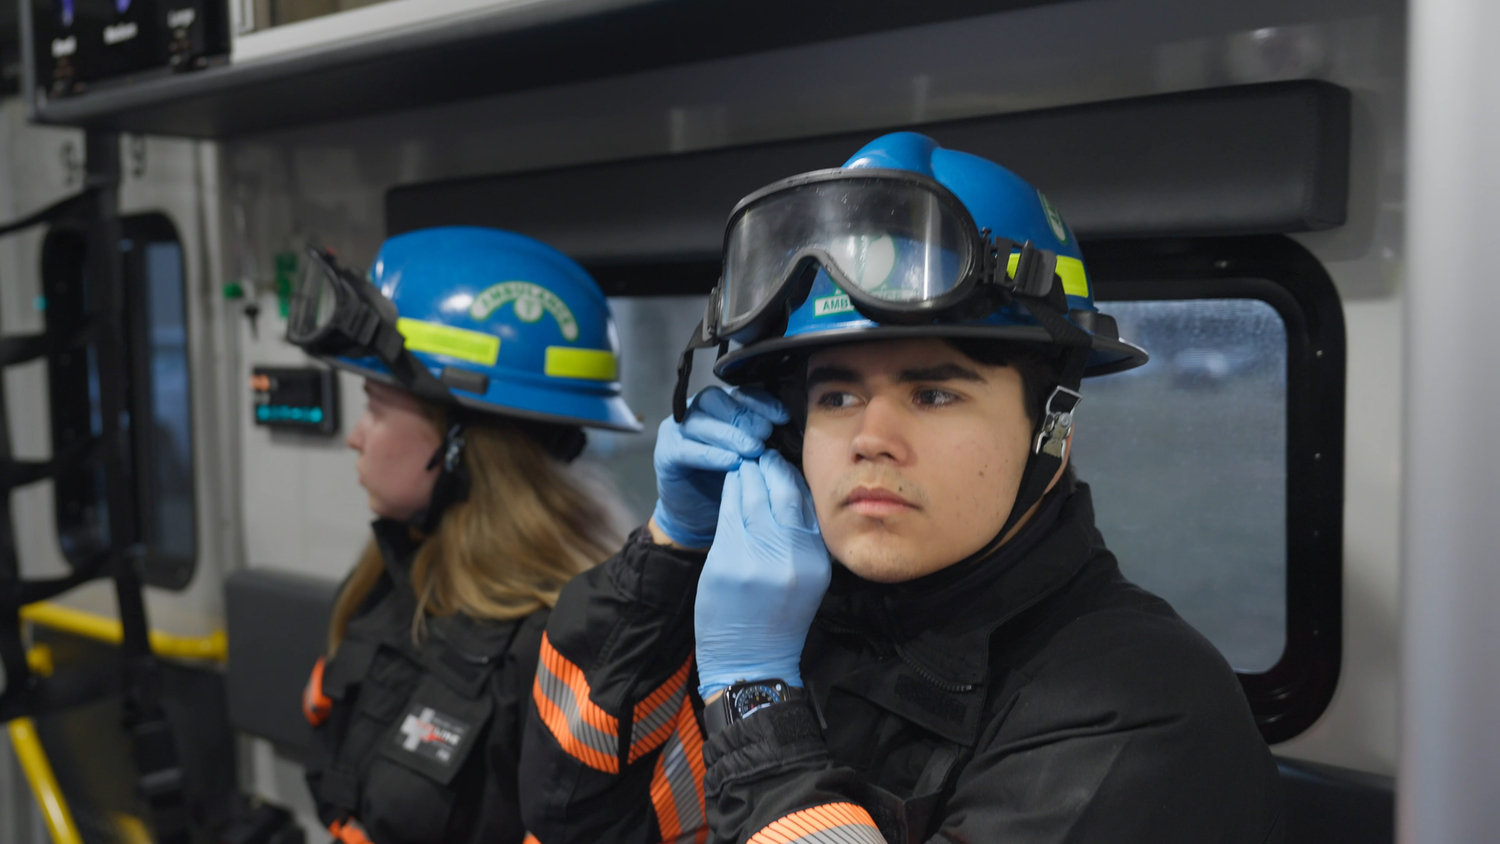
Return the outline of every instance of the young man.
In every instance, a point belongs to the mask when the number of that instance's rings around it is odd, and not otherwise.
[[[1228,664],[1163,602],[1126,581],[1094,525],[1089,491],[1066,466],[1080,379],[1144,364],[1145,353],[1119,340],[1112,320],[1097,312],[1074,236],[1037,191],[1002,167],[904,132],[875,140],[841,169],[801,175],[751,194],[730,217],[723,278],[689,350],[731,340],[741,345],[718,360],[715,373],[741,389],[705,391],[663,426],[657,449],[659,507],[619,556],[569,585],[549,621],[523,755],[523,816],[540,842],[748,841],[752,844],[921,842],[1278,842],[1284,838],[1279,777]]]

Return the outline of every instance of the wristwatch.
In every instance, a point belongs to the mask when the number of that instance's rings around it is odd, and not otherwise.
[[[780,679],[775,678],[741,682],[730,685],[716,701],[706,706],[703,714],[708,735],[715,734],[731,723],[741,721],[760,709],[779,703],[808,700],[804,689],[790,685]]]

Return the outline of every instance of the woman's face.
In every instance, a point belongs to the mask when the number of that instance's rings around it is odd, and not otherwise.
[[[378,516],[406,522],[428,505],[438,472],[438,468],[427,469],[432,456],[441,444],[441,438],[416,398],[403,390],[366,379],[367,408],[347,437],[346,444],[360,454],[356,467],[360,484],[366,489],[370,508]]]

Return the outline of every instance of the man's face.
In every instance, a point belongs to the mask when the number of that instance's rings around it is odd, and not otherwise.
[[[1021,374],[1013,367],[980,365],[937,338],[833,346],[812,355],[808,363],[808,413],[803,452],[804,473],[814,499],[823,537],[832,555],[860,577],[877,582],[903,582],[940,570],[979,550],[995,537],[1012,509],[1028,454],[1032,430],[1025,406]]]

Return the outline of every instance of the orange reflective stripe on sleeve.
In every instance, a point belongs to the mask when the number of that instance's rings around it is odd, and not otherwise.
[[[331,712],[332,702],[323,692],[323,678],[325,667],[325,658],[319,657],[313,668],[302,697],[302,707],[304,716],[311,725],[315,727],[324,723]]]
[[[662,752],[656,763],[650,789],[652,802],[664,842],[675,842],[703,844],[708,835],[704,787],[705,765],[703,754],[703,739],[690,701],[684,698],[680,702],[677,716],[672,723],[674,728],[665,740]]]
[[[681,704],[685,700],[687,680],[692,664],[690,656],[679,669],[655,691],[634,706],[632,720],[632,740],[628,760],[632,763],[661,746],[674,731]]]
[[[372,844],[362,827],[356,820],[350,818],[342,821],[336,821],[329,825],[329,830],[335,840],[348,844]]]
[[[582,670],[555,650],[544,632],[542,641],[533,697],[542,721],[565,751],[588,766],[607,773],[619,773],[618,720],[590,701],[591,692]]]
[[[540,844],[540,842],[532,833],[527,833],[523,840],[522,844]]]
[[[864,808],[852,803],[835,803],[808,808],[780,818],[751,837],[748,844],[887,844],[869,814]]]

